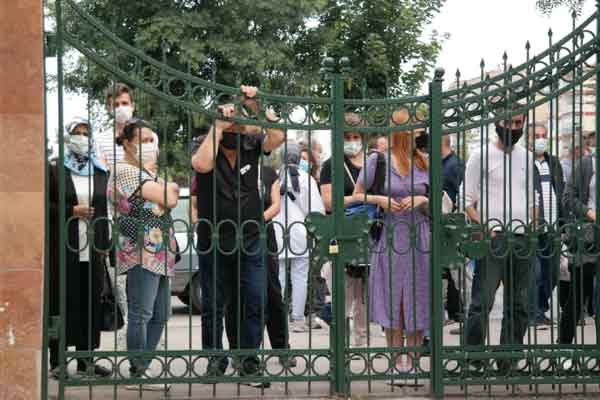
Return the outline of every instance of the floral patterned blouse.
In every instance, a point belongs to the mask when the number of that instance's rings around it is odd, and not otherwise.
[[[118,228],[118,244],[116,250],[116,262],[119,275],[125,273],[130,269],[138,265],[156,274],[172,276],[175,263],[175,255],[177,248],[170,212],[158,204],[144,199],[141,195],[141,187],[147,182],[158,181],[158,178],[149,172],[128,164],[117,164],[115,174],[111,176],[111,180],[108,185],[108,197],[112,203],[110,207],[116,210],[115,220]]]

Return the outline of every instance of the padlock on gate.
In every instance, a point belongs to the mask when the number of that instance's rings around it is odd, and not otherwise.
[[[329,249],[329,254],[331,255],[335,255],[339,254],[339,245],[336,239],[332,239],[330,242]]]

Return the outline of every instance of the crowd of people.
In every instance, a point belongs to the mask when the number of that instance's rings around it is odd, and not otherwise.
[[[202,348],[221,351],[225,333],[229,349],[258,349],[263,343],[265,326],[272,349],[290,348],[290,334],[302,334],[330,322],[331,269],[312,263],[312,242],[305,224],[308,214],[332,212],[332,159],[323,160],[320,142],[287,141],[284,130],[235,123],[236,109],[233,103],[218,106],[223,116],[194,141],[190,162],[193,173],[194,216],[199,269],[202,285]],[[178,203],[179,186],[160,177],[158,170],[159,137],[145,121],[135,117],[133,90],[119,83],[107,93],[108,113],[114,116],[114,128],[95,134],[88,119],[76,118],[65,127],[64,165],[50,161],[51,315],[59,315],[60,216],[67,220],[65,344],[84,351],[99,348],[102,327],[100,298],[108,276],[119,276],[112,283],[125,318],[126,343],[132,377],[146,378],[151,359],[136,353],[156,350],[170,315],[169,277],[173,274],[178,248],[170,212]],[[596,259],[588,255],[565,259],[554,240],[559,225],[570,218],[595,222],[595,163],[588,145],[588,155],[570,155],[561,160],[551,154],[547,126],[527,122],[526,115],[514,115],[511,119],[495,122],[495,138],[484,148],[473,151],[466,164],[454,153],[449,135],[442,137],[443,190],[453,212],[463,212],[470,223],[487,227],[492,243],[487,255],[472,261],[474,272],[470,285],[461,285],[456,269],[444,269],[446,317],[465,322],[466,344],[483,345],[489,316],[500,282],[504,291],[501,344],[521,344],[529,324],[553,324],[548,315],[553,289],[570,276],[573,283],[559,286],[562,311],[560,343],[572,343],[582,307],[578,292],[590,299]],[[361,211],[382,222],[382,232],[373,239],[368,264],[345,266],[346,315],[352,319],[352,345],[367,345],[370,322],[382,327],[388,346],[396,348],[426,345],[431,319],[429,137],[424,129],[405,131],[399,127],[412,119],[400,110],[391,117],[389,134],[366,140],[365,135],[348,129],[344,134],[344,205],[347,216]],[[210,357],[206,375],[223,376],[231,361],[241,376],[254,376],[262,373],[258,356],[229,357],[224,354]],[[86,358],[77,360],[77,371],[109,377],[113,372]],[[258,112],[257,88],[242,85],[240,102],[246,109]],[[413,371],[417,352],[398,353],[394,364],[401,374]],[[531,254],[518,250],[530,244],[526,235],[530,226],[536,226],[539,247]],[[262,159],[277,151],[282,153],[282,167],[275,169],[263,165]],[[57,340],[50,343],[50,363],[55,375],[59,365]],[[358,113],[345,113],[346,126],[366,126]],[[59,169],[64,169],[64,211],[59,210]],[[285,368],[293,368],[295,359],[282,356],[278,359]],[[264,112],[268,122],[278,121],[274,110]],[[476,360],[471,366],[482,368]]]

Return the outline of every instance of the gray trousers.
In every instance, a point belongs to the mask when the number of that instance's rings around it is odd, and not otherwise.
[[[528,325],[528,289],[531,277],[531,256],[527,249],[527,240],[525,236],[515,235],[515,240],[513,248],[509,250],[506,235],[498,234],[492,241],[489,255],[478,263],[473,279],[472,298],[466,328],[466,341],[468,345],[482,345],[487,333],[489,316],[497,290],[501,282],[503,283],[503,314],[500,344],[522,344]]]

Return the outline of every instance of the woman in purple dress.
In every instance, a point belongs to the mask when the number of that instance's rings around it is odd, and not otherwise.
[[[430,297],[429,293],[430,279],[429,263],[430,231],[428,216],[424,213],[428,204],[428,190],[429,184],[428,163],[424,156],[416,149],[413,138],[410,132],[396,132],[391,135],[391,150],[386,156],[384,195],[365,195],[366,189],[371,188],[374,182],[377,164],[377,154],[371,155],[357,182],[355,193],[356,200],[378,205],[384,210],[384,218],[385,228],[378,243],[375,244],[371,257],[371,270],[369,280],[369,310],[370,320],[385,327],[387,343],[389,347],[404,347],[404,336],[408,347],[417,346],[422,343],[423,333],[429,326],[430,312]],[[416,354],[406,358],[399,354],[396,359],[396,367],[401,372],[408,372],[413,369],[413,358],[418,358]],[[387,230],[393,230],[391,237]]]

